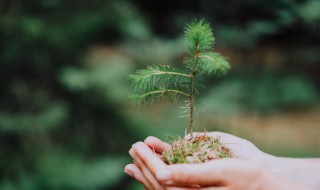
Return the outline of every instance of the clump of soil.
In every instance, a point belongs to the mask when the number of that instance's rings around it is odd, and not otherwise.
[[[234,157],[232,151],[227,147],[220,142],[220,137],[216,138],[203,134],[204,135],[194,137],[189,139],[182,138],[180,137],[176,140],[171,143],[171,149],[167,150],[162,153],[162,159],[167,165],[182,163],[201,163],[216,159],[227,158]]]

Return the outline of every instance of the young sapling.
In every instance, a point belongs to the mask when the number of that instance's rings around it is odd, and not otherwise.
[[[188,111],[190,139],[180,138],[172,142],[170,150],[163,152],[163,159],[167,164],[184,163],[199,163],[214,159],[228,157],[232,157],[232,153],[226,146],[221,143],[219,138],[214,138],[207,135],[195,136],[193,133],[193,127],[195,103],[195,97],[200,94],[198,89],[202,86],[199,79],[208,76],[217,76],[226,74],[230,67],[228,61],[220,54],[213,51],[213,46],[215,41],[210,24],[203,19],[199,20],[195,20],[187,24],[185,28],[185,40],[187,48],[187,55],[184,59],[183,62],[186,69],[184,71],[167,65],[154,65],[142,70],[137,71],[129,77],[132,83],[135,92],[132,96],[133,102],[139,105],[149,100],[154,101],[164,97],[176,101],[182,96],[187,98],[186,113]]]

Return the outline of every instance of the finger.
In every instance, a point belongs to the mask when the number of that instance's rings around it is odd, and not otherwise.
[[[134,154],[134,150],[132,147],[129,152],[130,156],[134,159],[135,159]],[[162,155],[157,153],[153,153],[160,159],[162,158]]]
[[[212,187],[196,188],[180,187],[169,187],[165,190],[227,190],[227,188],[223,187]]]
[[[152,173],[143,162],[137,155],[135,158],[135,161],[139,167],[141,171],[147,180],[151,185],[154,190],[165,190],[164,188],[158,181]]]
[[[168,144],[155,137],[151,136],[150,136],[146,138],[144,142],[146,143],[144,144],[146,144],[157,152],[162,153],[162,152],[171,148],[172,147]]]
[[[144,143],[139,142],[133,145],[133,146],[136,156],[140,158],[141,160],[152,173],[154,175],[155,175],[157,171],[165,169],[166,165],[163,161],[158,158],[157,155],[152,152],[148,146]]]
[[[135,159],[135,155],[134,150],[132,147],[129,151],[129,155],[133,158],[131,159]]]
[[[207,187],[203,188],[200,188],[200,190],[226,190],[229,188],[223,187]]]
[[[200,185],[196,185],[188,186],[178,185],[180,186],[166,186],[166,190],[197,190],[202,189]]]
[[[226,167],[229,168],[228,165],[229,162],[225,162],[226,158],[225,160],[217,160],[209,162],[198,164],[179,164],[167,166],[167,169],[163,170],[159,170],[156,175],[157,179],[162,182],[166,184],[177,184],[182,185],[180,184],[189,185],[195,184],[204,185],[221,185],[225,180],[228,175],[223,169]]]
[[[125,168],[124,172],[131,176],[144,185],[146,189],[151,190],[152,190],[152,186],[151,185],[147,180],[143,174],[137,166],[133,164],[128,164]]]
[[[167,187],[166,190],[199,190],[199,188],[195,188],[181,187]]]
[[[149,171],[148,170],[144,164],[136,154],[134,148],[131,148],[129,152],[129,153],[134,160],[134,163],[136,166],[141,172],[143,176],[150,185],[148,186],[146,186],[146,188],[149,187],[148,190],[150,189],[151,190],[158,189],[155,187],[161,186],[156,179],[153,174]],[[159,187],[160,189],[162,188],[160,187]]]

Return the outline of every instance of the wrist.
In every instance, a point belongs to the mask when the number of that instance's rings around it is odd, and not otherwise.
[[[289,179],[279,175],[266,171],[262,171],[260,175],[258,187],[257,189],[266,190],[282,189],[299,190],[316,190],[308,186],[303,185],[305,184],[298,183],[295,181],[289,180]]]
[[[271,174],[275,174],[286,178],[290,180],[294,180],[295,178],[293,175],[294,170],[293,169],[293,168],[288,161],[281,157],[278,157],[264,153],[265,155],[260,159],[259,164],[263,167],[265,171],[271,172]]]

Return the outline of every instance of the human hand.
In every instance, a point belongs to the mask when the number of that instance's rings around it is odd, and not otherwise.
[[[152,186],[159,188],[160,184],[157,181],[155,177],[155,172],[150,172],[156,168],[146,168],[146,165],[153,166],[148,159],[145,158],[145,155],[149,155],[149,158],[153,158],[151,157],[156,155],[154,154],[156,153],[158,157],[163,151],[170,148],[170,145],[154,137],[149,137],[145,140],[145,144],[147,144],[153,151],[152,155],[147,154],[146,146],[142,145],[141,143],[136,143],[130,151],[131,156],[135,158],[135,164],[130,164],[126,166],[125,170],[127,174],[133,175],[139,181],[144,184],[147,189],[151,189]],[[259,161],[265,154],[255,147],[252,143],[248,141],[229,134],[218,132],[211,132],[206,134],[216,138],[220,138],[221,142],[227,145],[232,151],[236,157],[244,159]],[[136,156],[135,157],[136,151],[134,147],[138,144],[139,149],[138,154],[140,153],[142,157]],[[199,136],[203,135],[203,133],[194,133],[195,136]],[[143,164],[142,160],[145,160],[147,164]],[[187,139],[191,136],[186,136]],[[158,158],[154,157],[153,160]]]
[[[126,172],[130,171],[131,175],[144,184],[147,190],[171,190],[210,189],[259,189],[307,189],[297,184],[287,181],[278,176],[268,173],[260,166],[252,162],[239,159],[226,159],[216,160],[200,164],[181,164],[166,166],[152,151],[146,144],[139,142],[134,144],[130,153],[135,160],[135,165],[133,164],[126,166]]]
[[[240,138],[230,134],[219,132],[207,132],[206,134],[209,136],[216,138],[220,138],[220,141],[228,147],[233,153],[236,158],[244,159],[245,160],[249,160],[259,164],[265,164],[267,160],[269,160],[275,156],[273,156],[265,153],[258,149],[254,144],[249,141],[245,139]],[[160,154],[165,150],[171,148],[169,147],[171,146],[155,137],[148,137],[144,142],[152,149],[154,149],[156,153]],[[195,132],[193,136],[200,136],[204,134],[205,133],[199,133]],[[184,138],[190,138],[190,135],[188,135]]]
[[[135,159],[134,164],[129,164],[125,169],[126,173],[133,175],[139,181],[144,184],[147,189],[153,189],[150,187],[157,187],[154,189],[159,189],[161,185],[159,183],[155,177],[155,172],[152,172],[157,165],[152,163],[159,159],[154,156],[159,155],[165,150],[170,148],[170,145],[154,137],[148,137],[144,142],[154,151],[151,155],[146,146],[140,143],[136,143],[130,151],[130,155]],[[206,134],[216,138],[220,138],[221,142],[226,144],[232,151],[236,157],[247,159],[253,159],[257,158],[264,154],[258,149],[250,142],[246,140],[225,133],[217,132],[211,132]],[[204,133],[194,133],[195,137],[196,135],[200,136]],[[148,155],[150,159],[145,159],[146,155]],[[136,154],[143,155],[140,157],[136,155]],[[149,168],[147,166],[151,166],[151,169]],[[144,159],[145,163],[141,160]],[[138,152],[137,150],[136,146],[138,148]],[[189,138],[188,136],[185,138]]]
[[[165,165],[163,163],[158,157],[164,150],[170,148],[169,145],[154,137],[148,137],[145,141],[145,143],[136,143],[130,151],[130,153],[135,159],[135,164],[130,164],[126,166],[125,171],[130,174],[143,184],[145,185],[146,189],[167,189],[168,187],[163,185],[157,180],[156,175],[156,171],[160,169],[164,169]],[[287,172],[292,168],[296,168],[297,164],[294,164],[295,167],[291,167],[289,161],[289,170],[287,167],[283,168],[284,164],[288,162],[286,159],[284,163],[282,158],[275,157],[267,154],[261,151],[249,141],[225,133],[215,132],[208,133],[208,135],[215,137],[220,137],[221,142],[227,145],[233,152],[236,157],[242,160],[246,160],[263,168],[263,172],[264,170],[267,174],[270,171],[275,172],[271,175],[279,176],[278,174],[291,180],[296,179],[303,184],[309,185],[313,183],[309,182],[305,182],[305,179],[300,179],[296,177],[288,176],[292,172]],[[193,133],[197,135],[201,135],[201,133]],[[312,175],[309,180],[313,180]],[[192,185],[195,187],[200,187],[196,185],[196,186]]]
[[[191,190],[195,189],[206,190],[257,190],[255,189],[264,190],[284,189],[297,190],[311,190],[311,188],[301,185],[277,175],[275,175],[267,171],[262,167],[252,162],[239,159],[229,158],[224,159],[214,160],[205,163],[197,164],[179,164],[167,166],[166,169],[158,171],[156,175],[158,180],[162,183],[166,185],[166,190]]]

